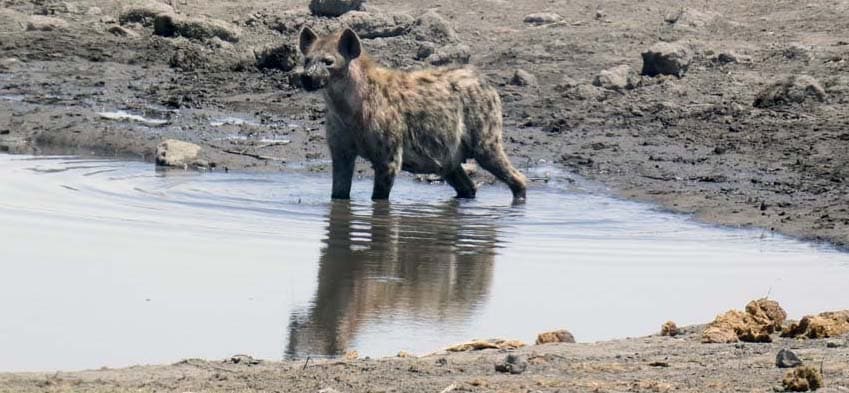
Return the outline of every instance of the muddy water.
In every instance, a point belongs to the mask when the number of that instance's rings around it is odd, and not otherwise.
[[[705,322],[724,309],[742,306],[748,299],[768,295],[781,301],[792,315],[848,307],[849,254],[752,230],[736,230],[700,225],[683,216],[662,213],[647,205],[616,200],[556,177],[547,185],[533,188],[526,206],[511,206],[509,192],[501,186],[484,187],[475,201],[454,201],[449,187],[399,179],[391,204],[371,204],[368,179],[355,181],[352,203],[330,203],[328,175],[156,172],[150,164],[107,160],[0,155],[0,370],[77,369],[171,362],[192,357],[216,359],[240,353],[271,359],[309,355],[337,355],[354,349],[362,356],[392,355],[402,350],[422,354],[471,338],[506,337],[530,341],[541,330],[567,327],[582,341],[651,334],[668,318],[683,324]]]

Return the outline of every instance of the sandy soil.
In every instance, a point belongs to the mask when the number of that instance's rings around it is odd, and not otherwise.
[[[849,63],[849,2],[843,0],[800,2],[787,0],[761,2],[533,0],[397,1],[370,1],[370,16],[404,12],[412,19],[433,8],[457,30],[456,42],[404,32],[364,41],[367,49],[380,62],[405,69],[427,65],[416,57],[422,46],[468,45],[472,61],[498,88],[505,104],[508,151],[519,168],[552,163],[601,182],[624,197],[656,202],[672,210],[694,213],[706,222],[756,226],[795,236],[849,246],[849,214],[846,203],[849,186]],[[0,151],[28,153],[73,153],[132,157],[152,161],[155,147],[162,139],[175,138],[200,144],[216,169],[327,171],[329,164],[322,128],[323,104],[317,95],[304,93],[291,83],[293,71],[286,57],[301,24],[332,25],[338,21],[309,17],[304,0],[245,0],[240,2],[175,0],[176,14],[222,21],[239,34],[238,40],[157,36],[152,25],[117,20],[129,1],[2,0],[0,11]],[[849,387],[849,349],[827,348],[822,341],[743,345],[700,345],[695,340],[652,337],[593,344],[533,347],[520,351],[534,360],[528,372],[518,376],[495,375],[491,364],[504,354],[482,353],[420,358],[316,363],[304,370],[302,364],[265,362],[254,366],[193,360],[175,365],[50,375],[0,375],[0,391],[309,391],[332,386],[343,391],[440,391],[453,383],[461,391],[771,391],[782,373],[770,364],[778,347],[799,347],[802,354],[823,365],[827,381]],[[599,71],[623,64],[641,70],[641,53],[658,41],[677,41],[693,51],[694,59],[685,76],[639,77],[636,89],[609,89],[591,85]],[[803,74],[812,76],[822,86],[824,98],[762,108],[753,106],[757,94],[777,79]],[[543,26],[522,22],[526,14],[556,11],[563,19]],[[106,119],[100,112],[123,111],[163,123]],[[521,69],[533,74],[537,82],[513,83],[514,72]],[[270,48],[282,51],[282,58],[262,58]],[[669,367],[652,367],[648,363],[667,360]]]

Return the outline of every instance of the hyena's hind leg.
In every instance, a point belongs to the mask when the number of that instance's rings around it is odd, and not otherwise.
[[[448,184],[454,188],[457,194],[456,198],[474,199],[476,195],[476,185],[468,175],[462,166],[458,165],[455,169],[445,175],[444,178]]]
[[[499,143],[487,149],[481,149],[477,151],[474,157],[480,166],[490,172],[497,178],[508,185],[513,195],[514,200],[524,200],[526,196],[527,180],[525,176],[513,167],[501,144]]]

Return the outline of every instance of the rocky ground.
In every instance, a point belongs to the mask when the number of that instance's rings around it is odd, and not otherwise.
[[[201,170],[327,170],[329,163],[323,134],[321,97],[297,89],[295,35],[303,24],[327,31],[347,24],[365,38],[366,51],[385,65],[404,68],[472,63],[503,95],[508,153],[520,168],[553,163],[603,183],[624,197],[650,201],[713,223],[757,226],[799,237],[849,246],[849,110],[849,1],[658,1],[653,2],[568,0],[371,1],[361,10],[335,17],[311,15],[305,0],[196,1],[0,0],[0,152],[98,154],[154,161],[156,145],[169,137],[202,146]],[[532,365],[520,376],[495,375],[491,364],[505,355],[492,352],[408,359],[365,360],[303,364],[263,362],[257,365],[189,361],[176,365],[68,374],[0,376],[0,391],[301,391],[334,386],[342,391],[440,391],[453,384],[458,391],[771,391],[784,374],[771,364],[779,347],[796,347],[804,359],[822,365],[826,380],[849,387],[849,349],[826,347],[824,341],[779,341],[771,344],[703,345],[686,336],[674,339],[654,337],[593,344],[530,347],[519,351]],[[643,55],[651,49],[672,62],[655,62],[645,69]]]

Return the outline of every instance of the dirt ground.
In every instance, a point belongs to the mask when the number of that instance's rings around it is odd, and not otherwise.
[[[787,370],[776,367],[776,355],[781,348],[790,348],[807,364],[822,370],[825,387],[820,392],[849,392],[849,339],[809,340],[780,339],[768,344],[700,344],[701,327],[691,327],[675,338],[657,336],[609,341],[591,344],[549,344],[530,346],[512,352],[529,364],[522,374],[497,373],[494,365],[507,357],[503,351],[496,350],[400,358],[273,362],[236,357],[220,361],[187,360],[171,365],[148,366],[75,372],[12,374],[0,374],[0,392],[326,392],[527,392],[764,392],[783,391],[782,380]]]
[[[675,211],[693,213],[705,222],[756,227],[842,246],[849,246],[849,110],[849,1],[712,1],[468,0],[371,1],[360,19],[317,18],[308,14],[306,1],[282,0],[205,1],[173,0],[173,14],[199,20],[197,28],[180,32],[152,24],[153,17],[127,14],[129,8],[151,9],[167,5],[154,1],[113,1],[0,0],[0,152],[93,154],[153,160],[155,146],[166,137],[201,144],[212,170],[327,170],[330,166],[323,133],[323,103],[319,95],[305,93],[296,87],[294,39],[303,24],[327,28],[347,23],[374,37],[364,40],[367,51],[382,64],[410,69],[436,62],[428,50],[455,62],[466,55],[498,89],[504,100],[507,149],[516,166],[559,165],[602,183],[623,197],[654,202]],[[255,366],[197,361],[182,364],[68,374],[0,376],[0,391],[309,391],[332,386],[344,391],[439,391],[456,382],[458,391],[769,391],[781,379],[771,360],[780,346],[794,346],[812,360],[823,361],[826,377],[849,387],[849,349],[828,349],[819,341],[747,345],[702,345],[690,340],[652,337],[594,344],[532,347],[521,352],[540,361],[522,376],[494,376],[491,363],[503,354],[467,354],[417,359],[392,359],[318,363],[303,370],[301,364],[264,362]],[[624,64],[640,73],[642,53],[658,41],[679,42],[694,55],[684,76],[638,76],[624,88],[607,88],[591,83],[600,71]],[[755,106],[756,96],[774,82],[793,75],[810,75],[819,86],[808,86],[794,102]],[[525,15],[543,12],[559,13],[549,24],[525,23]],[[447,20],[447,31],[425,11],[433,10]],[[117,111],[141,118],[117,120],[108,113]],[[669,361],[669,367],[649,367],[656,360]],[[514,78],[517,69],[534,77]]]

